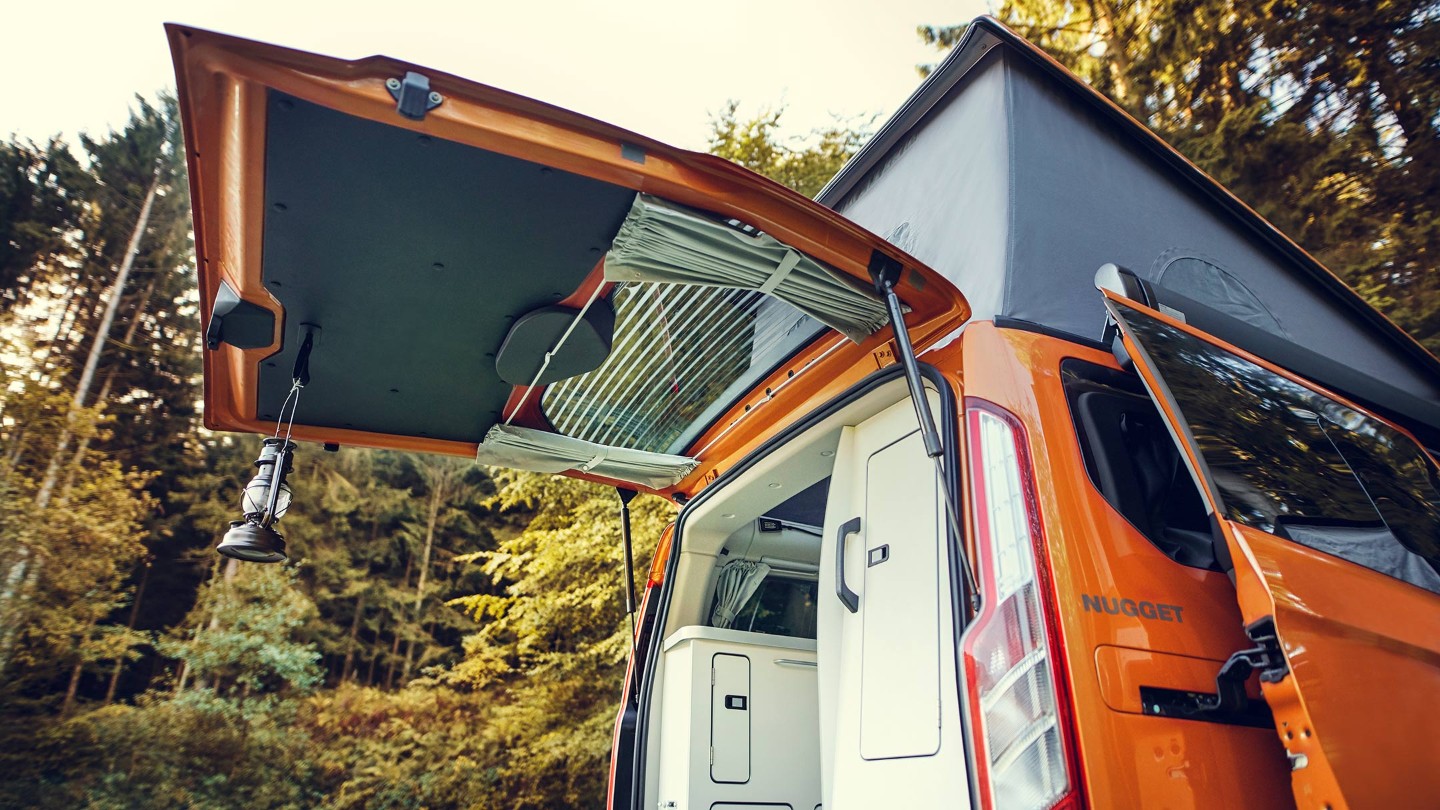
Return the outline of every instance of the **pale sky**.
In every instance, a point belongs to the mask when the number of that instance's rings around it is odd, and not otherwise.
[[[710,116],[732,98],[742,102],[742,114],[753,114],[764,106],[785,104],[784,132],[793,136],[830,123],[832,115],[890,115],[921,81],[913,66],[938,58],[914,33],[918,24],[955,24],[987,12],[987,0],[729,0],[720,3],[671,0],[440,2],[433,0],[318,2],[302,0],[74,0],[7,2],[0,14],[0,72],[8,78],[0,107],[0,136],[14,134],[40,141],[57,132],[72,141],[80,130],[96,135],[123,124],[134,93],[149,95],[173,85],[173,71],[161,23],[171,21],[342,58],[385,54],[546,101],[681,147],[704,150]]]

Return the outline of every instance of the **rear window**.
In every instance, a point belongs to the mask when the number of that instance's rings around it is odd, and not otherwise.
[[[1275,534],[1440,593],[1440,488],[1435,463],[1413,440],[1390,425],[1128,307],[1123,316],[1182,411],[1227,519]]]
[[[816,626],[818,585],[817,581],[771,576],[765,579],[757,590],[736,615],[731,629],[750,632],[809,639],[816,639]]]
[[[597,370],[550,385],[542,396],[542,409],[549,422],[562,434],[604,445],[656,452],[679,453],[740,396],[827,327],[784,302],[758,291],[661,283],[626,283],[612,295],[617,323],[612,352]]]

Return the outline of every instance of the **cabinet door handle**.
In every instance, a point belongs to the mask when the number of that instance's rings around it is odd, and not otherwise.
[[[861,530],[861,519],[857,517],[848,521],[839,528],[836,538],[836,595],[845,607],[852,613],[858,612],[859,602],[859,596],[847,586],[845,576],[845,543],[848,536]]]

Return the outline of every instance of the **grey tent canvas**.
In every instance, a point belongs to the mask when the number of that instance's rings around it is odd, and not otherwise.
[[[818,199],[937,269],[964,291],[977,319],[1014,319],[1089,340],[1101,339],[1107,318],[1095,285],[1096,270],[1109,262],[1127,268],[1150,283],[1238,321],[1259,347],[1241,345],[1284,366],[1290,353],[1316,350],[1351,372],[1344,383],[1325,381],[1370,404],[1386,405],[1434,444],[1440,428],[1440,368],[1435,358],[1376,312],[1295,244],[1151,133],[1003,26],[982,18],[908,102],[823,191]]]

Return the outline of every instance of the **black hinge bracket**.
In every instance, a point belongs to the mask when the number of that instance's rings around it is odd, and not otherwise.
[[[1216,692],[1212,694],[1144,686],[1140,688],[1144,714],[1148,714],[1230,724],[1263,727],[1273,725],[1268,708],[1263,701],[1250,700],[1245,685],[1251,675],[1258,672],[1261,682],[1278,683],[1290,672],[1275,632],[1273,617],[1265,617],[1246,627],[1246,633],[1257,646],[1235,652],[1222,666],[1215,677]]]
[[[391,78],[386,81],[386,88],[397,103],[397,112],[404,117],[414,120],[423,120],[427,112],[439,106],[445,100],[441,94],[430,89],[430,83],[427,76],[408,70],[403,78]]]
[[[1259,672],[1260,681],[1268,683],[1276,683],[1283,679],[1289,670],[1279,644],[1272,617],[1265,617],[1246,627],[1246,633],[1258,646],[1233,653],[1216,675],[1217,694],[1213,704],[1213,710],[1234,711],[1243,710],[1249,701],[1244,685],[1252,673]]]
[[[1245,712],[1250,702],[1244,686],[1252,674],[1258,671],[1261,682],[1278,684],[1290,671],[1279,644],[1272,617],[1266,616],[1246,627],[1246,633],[1257,646],[1234,652],[1216,675],[1216,695],[1200,704],[1198,711],[1230,715]]]

